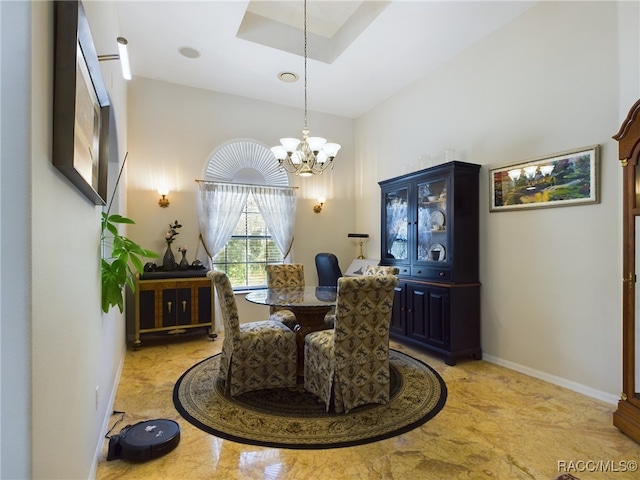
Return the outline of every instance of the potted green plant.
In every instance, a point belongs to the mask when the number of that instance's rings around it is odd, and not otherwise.
[[[113,194],[106,212],[102,212],[101,233],[102,256],[101,261],[102,295],[102,309],[106,314],[112,306],[117,306],[122,314],[124,307],[124,288],[128,285],[133,292],[135,288],[135,273],[143,271],[143,259],[160,257],[157,253],[143,248],[135,242],[119,233],[118,224],[136,224],[133,220],[118,214],[109,214],[113,200]],[[118,185],[127,156],[126,154],[114,190],[114,195]]]

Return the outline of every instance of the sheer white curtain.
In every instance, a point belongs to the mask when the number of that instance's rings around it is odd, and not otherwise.
[[[245,206],[250,189],[247,185],[226,184],[207,182],[198,182],[200,192],[198,202],[199,224],[201,240],[211,263],[213,258],[225,245],[231,236],[237,224]]]
[[[251,189],[260,212],[264,219],[274,242],[282,254],[285,261],[291,254],[295,224],[296,208],[297,199],[293,188],[283,188],[273,187],[255,186]]]

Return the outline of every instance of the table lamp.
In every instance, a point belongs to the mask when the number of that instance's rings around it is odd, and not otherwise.
[[[363,246],[364,238],[369,238],[369,234],[357,233],[348,233],[348,238],[359,238],[360,254],[357,258],[359,259],[363,259],[365,258],[363,254]]]

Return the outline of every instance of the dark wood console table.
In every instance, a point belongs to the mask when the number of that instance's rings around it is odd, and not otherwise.
[[[216,338],[215,328],[214,299],[212,283],[206,276],[207,269],[190,269],[185,270],[145,272],[136,276],[135,287],[135,314],[134,321],[135,325],[134,348],[137,349],[141,343],[141,335],[154,332],[165,332],[170,335],[182,334],[191,329],[200,328],[206,330],[210,338]]]

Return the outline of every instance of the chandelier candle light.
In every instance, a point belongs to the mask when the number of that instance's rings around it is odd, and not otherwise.
[[[271,150],[279,162],[280,168],[284,168],[288,172],[301,176],[309,176],[323,173],[330,165],[333,169],[333,160],[341,147],[338,143],[327,143],[327,139],[320,137],[309,137],[309,130],[307,124],[307,2],[304,0],[304,124],[302,141],[296,138],[280,138],[281,145],[272,147]]]

